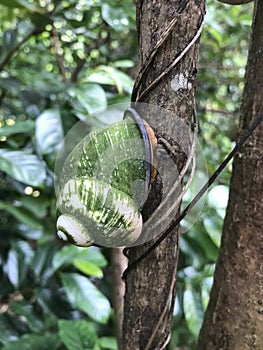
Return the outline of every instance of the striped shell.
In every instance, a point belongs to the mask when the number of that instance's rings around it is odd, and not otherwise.
[[[57,231],[60,238],[80,246],[89,246],[94,244],[113,247],[131,245],[137,240],[141,233],[143,224],[140,210],[147,197],[151,180],[151,167],[153,155],[151,144],[149,140],[145,125],[133,110],[128,110],[123,121],[115,124],[92,132],[83,139],[73,150],[66,159],[60,178],[60,187],[57,202],[59,216],[57,222]]]

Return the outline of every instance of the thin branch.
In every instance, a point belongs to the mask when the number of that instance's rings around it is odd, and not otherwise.
[[[62,53],[62,48],[61,48],[59,35],[56,28],[54,24],[54,22],[52,22],[51,39],[51,43],[54,49],[57,62],[59,71],[61,75],[64,82],[68,81],[67,80],[66,73],[66,69],[64,63],[64,57]],[[54,9],[52,9],[52,4],[51,0],[46,0],[46,6],[47,14],[50,15],[54,12]]]
[[[77,66],[75,68],[72,72],[71,76],[71,80],[72,82],[76,82],[78,78],[78,76],[80,72],[84,66],[92,50],[98,49],[101,46],[107,41],[107,38],[103,39],[100,37],[98,37],[97,40],[93,40],[89,45],[88,47],[85,47],[85,57],[81,59],[77,62]]]
[[[4,58],[0,64],[0,73],[4,68],[7,64],[8,64],[11,59],[19,50],[23,44],[36,34],[42,33],[41,32],[41,30],[35,29],[34,29],[28,33],[22,40],[15,45],[13,47],[7,54]]]
[[[53,45],[55,52],[56,57],[58,65],[59,71],[62,77],[64,82],[68,81],[67,80],[66,74],[66,70],[64,64],[64,58],[62,54],[61,53],[61,48],[59,36],[54,24],[52,24],[52,29],[51,34]]]
[[[84,66],[86,62],[87,58],[88,55],[86,54],[84,58],[78,61],[77,65],[73,71],[71,77],[71,81],[75,83],[76,81],[77,83],[77,79],[80,72]]]

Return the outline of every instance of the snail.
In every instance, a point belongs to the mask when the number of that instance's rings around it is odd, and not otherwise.
[[[147,198],[150,187],[155,175],[154,164],[154,154],[157,143],[153,130],[146,122],[142,120],[134,109],[130,108],[125,111],[123,121],[91,132],[73,149],[66,159],[60,177],[60,183],[57,204],[58,215],[57,224],[57,233],[59,238],[79,246],[85,246],[98,245],[112,247],[133,245],[141,235],[143,223],[141,212],[143,205]]]

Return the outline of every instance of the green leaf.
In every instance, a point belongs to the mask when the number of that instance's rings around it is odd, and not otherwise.
[[[80,87],[74,87],[70,89],[69,90],[69,95],[77,99],[77,100],[87,113],[91,114],[101,109],[103,109],[107,106],[107,102],[105,92],[101,86],[97,84],[91,84],[93,83],[89,84],[84,84]]]
[[[16,330],[14,325],[11,321],[7,314],[0,314],[0,343],[5,343],[9,341],[13,341],[17,339],[18,339],[19,335],[18,331]]]
[[[134,61],[126,59],[121,59],[123,60],[118,60],[113,62],[114,67],[119,68],[130,68],[134,67]]]
[[[78,248],[79,250],[78,256],[78,260],[87,261],[91,262],[97,266],[100,267],[104,267],[108,265],[107,261],[104,256],[99,249],[100,248],[94,247],[91,247],[87,248]]]
[[[59,336],[61,340],[68,350],[93,350],[97,339],[96,333],[94,329],[88,322],[84,320],[70,321],[62,320],[58,320],[59,332]]]
[[[106,297],[90,282],[88,278],[75,273],[61,273],[62,283],[65,289],[67,295],[72,304],[90,316],[94,320],[101,323],[106,323],[110,315],[111,309],[110,304]]]
[[[0,4],[4,5],[10,8],[21,8],[29,10],[31,12],[44,12],[44,10],[39,7],[36,6],[31,2],[24,0],[0,0]]]
[[[85,80],[85,81],[90,82],[98,82],[101,84],[114,85],[117,89],[119,94],[122,94],[124,90],[125,91],[129,93],[130,93],[133,85],[133,81],[128,75],[117,69],[113,67],[107,66],[99,66],[95,71],[90,74],[89,74]]]
[[[120,31],[124,30],[128,28],[129,22],[127,18],[127,14],[123,8],[119,7],[112,7],[108,4],[103,2],[102,7],[102,16],[105,21],[116,31]]]
[[[24,121],[19,121],[15,123],[15,124],[11,126],[7,125],[3,127],[0,128],[0,136],[10,136],[14,134],[22,133],[27,134],[32,134],[34,130],[35,126],[35,122],[31,120],[28,120]]]
[[[91,276],[98,277],[96,278],[101,278],[103,277],[103,273],[101,269],[94,264],[88,261],[85,261],[76,259],[73,261],[73,265],[80,271],[86,275]]]
[[[29,153],[25,151],[13,151],[2,149],[0,151],[0,170],[6,173],[10,176],[16,180],[29,185],[39,187],[43,187],[46,175],[45,163],[37,158],[36,156]]]
[[[35,252],[35,254],[32,265],[32,268],[36,276],[39,278],[44,274],[45,278],[40,281],[45,284],[45,281],[50,274],[52,274],[52,269],[50,268],[52,263],[52,262],[55,252],[57,249],[56,245],[54,245],[54,242],[47,242],[43,244],[39,244]]]
[[[61,343],[56,334],[54,334],[48,333],[44,335],[28,334],[23,336],[18,340],[6,343],[1,349],[4,350],[56,350],[60,348]]]
[[[49,109],[40,114],[36,120],[36,139],[38,147],[40,151],[43,155],[58,151],[59,147],[60,148],[64,138],[64,134],[59,110],[55,109]]]
[[[55,271],[64,266],[67,266],[73,263],[74,260],[83,261],[87,261],[99,267],[103,267],[107,265],[107,262],[103,255],[99,250],[98,248],[92,247],[86,248],[82,248],[71,245],[72,246],[66,246],[64,247],[55,254],[53,259],[52,266],[54,270]]]
[[[57,326],[57,318],[65,318],[74,317],[72,313],[72,308],[69,302],[65,297],[64,292],[60,286],[57,290],[57,284],[54,285],[54,279],[48,279],[46,282],[42,281],[41,288],[35,289],[34,298],[36,304],[41,310],[45,316],[45,318],[49,323],[50,326]],[[43,284],[47,285],[43,288]],[[43,279],[46,277],[44,276],[41,278]],[[56,288],[54,291],[54,287]]]
[[[17,39],[17,35],[15,31],[13,30],[6,30],[3,35],[3,42],[6,49],[10,50],[14,45]]]
[[[12,242],[11,249],[9,250],[7,259],[5,267],[6,273],[10,281],[15,288],[19,288],[26,278],[26,276],[33,258],[34,254],[32,249],[28,243],[24,241],[16,241]]]
[[[184,293],[183,303],[185,318],[189,329],[193,335],[197,338],[202,324],[203,318],[204,313],[203,310],[202,302],[200,293],[191,286],[189,286],[189,287]]]
[[[101,337],[99,340],[99,344],[103,349],[112,350],[118,350],[118,347],[116,339],[112,337]]]
[[[73,246],[68,245],[70,246],[64,246],[63,248],[56,252],[53,258],[52,265],[54,271],[55,271],[62,267],[70,265],[76,257],[78,253],[78,247],[71,245]]]
[[[20,301],[15,301],[10,304],[10,308],[11,312],[15,314],[19,317],[23,319],[23,323],[24,321],[29,327],[32,332],[39,332],[43,331],[44,327],[43,323],[40,320],[34,313],[32,305],[31,305],[26,302],[22,300]]]
[[[0,209],[4,210],[9,213],[13,215],[16,219],[28,226],[32,228],[40,229],[42,226],[41,220],[40,220],[32,215],[32,212],[26,209],[21,207],[17,207],[12,204],[5,203],[0,201]]]
[[[37,218],[42,219],[47,215],[48,205],[49,207],[49,202],[48,200],[41,197],[42,196],[37,197],[29,196],[24,196],[18,199],[18,205],[24,208],[30,212],[33,216]]]

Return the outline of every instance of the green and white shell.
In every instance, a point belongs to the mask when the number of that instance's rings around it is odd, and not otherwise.
[[[140,210],[148,195],[151,162],[152,152],[150,143],[143,125],[134,120],[130,115],[121,122],[92,132],[88,135],[74,148],[65,161],[60,179],[60,185],[57,203],[58,210],[57,231],[59,237],[76,245],[83,246],[97,245],[114,247],[132,245],[141,234],[143,222]]]

